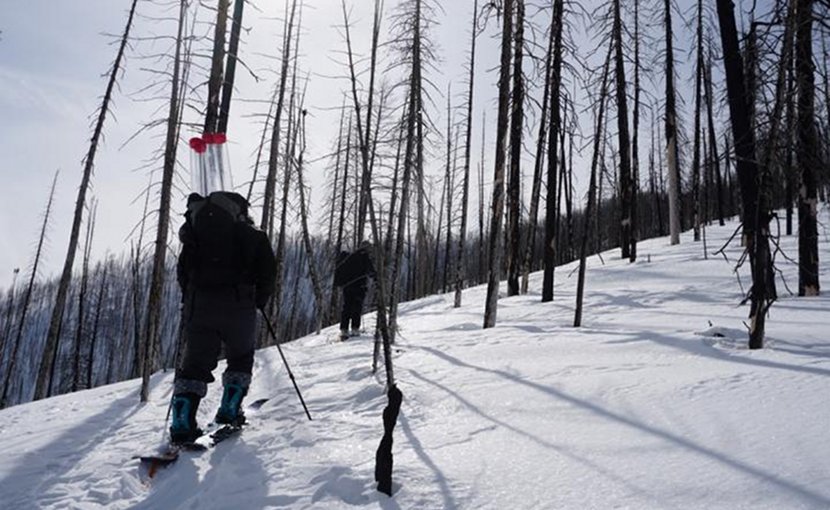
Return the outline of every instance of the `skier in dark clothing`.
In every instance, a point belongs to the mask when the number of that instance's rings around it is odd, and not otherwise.
[[[179,233],[182,246],[177,268],[178,281],[182,290],[185,349],[182,361],[177,371],[172,401],[173,417],[170,431],[172,443],[190,442],[202,434],[196,423],[196,414],[200,401],[206,395],[208,383],[214,382],[212,371],[216,368],[222,345],[228,365],[222,377],[224,390],[221,404],[215,418],[215,423],[241,425],[245,419],[240,407],[250,385],[254,356],[257,309],[263,309],[274,291],[276,264],[272,248],[266,234],[256,228],[248,215],[248,203],[240,194],[215,190],[206,197],[193,193],[188,198],[186,220]]]
[[[368,279],[377,277],[370,253],[371,244],[365,240],[354,254],[344,251],[339,254],[335,275],[335,286],[341,286],[343,301],[340,325],[341,341],[349,337],[349,328],[351,324],[351,337],[359,334],[363,303],[368,290]]]

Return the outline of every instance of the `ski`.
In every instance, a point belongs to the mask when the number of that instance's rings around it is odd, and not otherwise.
[[[191,442],[185,443],[171,443],[163,447],[156,453],[144,455],[137,455],[133,457],[140,460],[140,471],[147,480],[151,479],[155,476],[159,469],[164,468],[176,462],[182,452],[203,452],[212,448],[224,441],[240,434],[245,424],[226,424],[222,425],[212,422],[206,426],[204,435]],[[252,402],[246,406],[246,410],[253,411],[259,410],[270,398],[262,398]]]

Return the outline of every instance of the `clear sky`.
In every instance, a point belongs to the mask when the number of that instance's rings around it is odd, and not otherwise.
[[[13,267],[26,268],[31,260],[54,171],[61,170],[42,275],[57,273],[63,262],[82,168],[81,161],[88,148],[91,120],[106,86],[106,72],[118,49],[109,35],[122,33],[130,0],[28,0],[24,2],[1,1],[3,16],[0,22],[0,105],[4,120],[0,124],[0,171],[7,197],[0,201],[0,289],[10,284]],[[136,43],[128,50],[126,65],[105,130],[106,139],[97,156],[92,195],[99,201],[94,253],[97,260],[107,252],[120,254],[130,250],[128,236],[142,215],[141,192],[149,181],[149,172],[142,165],[162,143],[163,129],[144,135],[122,148],[123,143],[146,121],[163,117],[158,104],[139,102],[136,93],[152,79],[143,69],[155,64],[138,58],[167,48],[170,42]],[[337,132],[337,114],[331,110],[340,106],[346,81],[332,77],[346,72],[337,62],[345,45],[339,29],[342,19],[339,0],[305,0],[301,68],[311,74],[308,95],[308,178],[315,203],[322,201],[325,162],[313,161],[330,151]],[[249,179],[252,154],[260,138],[258,116],[267,112],[266,105],[276,78],[275,64],[261,55],[276,55],[280,42],[284,1],[258,1],[256,8],[246,7],[241,55],[262,81],[240,68],[228,132],[235,184]],[[433,32],[442,60],[428,76],[439,91],[433,93],[437,109],[432,118],[442,132],[446,123],[444,90],[452,80],[454,104],[459,104],[465,76],[463,66],[468,50],[472,0],[445,1]],[[491,20],[486,35],[479,39],[474,133],[473,166],[478,160],[482,113],[486,110],[488,147],[495,133],[495,101],[498,55],[495,20]],[[355,51],[368,53],[373,1],[349,0],[354,26]],[[146,15],[159,12],[159,6],[140,0],[133,35],[140,37],[174,34],[173,24],[146,19]],[[586,27],[578,24],[574,33],[582,53],[595,46],[584,33],[595,34],[597,29],[589,20]],[[688,42],[681,33],[676,44],[679,60],[686,60]],[[492,149],[486,150],[485,178],[492,179]],[[690,73],[683,68],[677,72],[681,88],[689,81]],[[183,196],[175,196],[174,216],[183,213]],[[382,42],[389,39],[389,16],[382,27]],[[386,0],[386,14],[392,13],[399,0]],[[547,16],[529,5],[528,17]],[[180,160],[187,164],[185,145],[180,146]],[[532,152],[533,137],[525,140],[527,152]],[[678,8],[688,9],[693,3],[682,0]],[[435,156],[434,164],[440,167],[443,156]],[[547,29],[547,21],[534,23]],[[528,164],[524,174],[529,175],[532,169]],[[591,131],[586,121],[583,132]],[[171,18],[176,10],[165,12]]]
[[[91,120],[106,86],[106,72],[118,49],[109,35],[122,33],[130,0],[84,0],[78,1],[31,0],[6,5],[0,25],[0,108],[6,120],[0,124],[0,172],[8,198],[0,202],[0,288],[10,283],[13,268],[29,266],[54,172],[60,169],[43,274],[56,273],[62,265],[82,168],[81,161],[88,148]],[[139,69],[150,65],[138,55],[153,53],[167,44],[139,43],[128,50],[126,68],[114,100],[114,108],[105,125],[105,141],[96,158],[92,195],[99,201],[94,251],[98,259],[107,251],[119,254],[129,250],[128,234],[140,219],[143,204],[139,197],[149,180],[148,170],[139,168],[161,143],[162,130],[140,137],[123,148],[122,144],[147,120],[161,117],[154,108],[137,100],[136,92],[150,81],[150,75]],[[253,149],[259,140],[259,120],[250,116],[267,113],[267,106],[253,102],[268,100],[275,80],[274,63],[259,55],[276,55],[281,39],[283,2],[257,2],[256,9],[246,7],[242,55],[261,80],[258,84],[247,71],[239,70],[229,130],[235,184],[249,179]],[[329,151],[337,130],[337,118],[330,110],[340,106],[344,81],[329,77],[344,72],[335,61],[344,45],[338,27],[343,24],[339,0],[305,0],[301,67],[311,74],[308,96],[309,156],[314,159]],[[462,65],[468,42],[469,15],[473,2],[449,2],[436,33],[442,38],[449,33],[450,44],[439,43],[447,74],[432,77],[442,91],[448,79],[460,82],[464,76]],[[364,53],[368,50],[372,2],[351,2],[355,51]],[[174,33],[173,25],[137,17],[132,34],[141,37]],[[323,161],[308,169],[313,198],[322,194]],[[159,13],[159,7],[140,0],[139,14]],[[183,201],[175,197],[173,214],[182,212]],[[180,146],[180,154],[186,165],[186,146]],[[398,3],[387,1],[387,14]],[[486,92],[491,84],[482,82],[479,88]],[[389,20],[382,31],[388,38]]]

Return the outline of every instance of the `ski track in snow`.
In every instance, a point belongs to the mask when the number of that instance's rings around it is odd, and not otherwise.
[[[778,278],[779,297],[767,321],[767,348],[756,352],[746,349],[746,307],[733,269],[741,249],[735,243],[725,250],[729,260],[711,255],[704,259],[702,246],[684,232],[680,246],[669,246],[666,238],[640,242],[637,263],[619,260],[618,249],[588,260],[583,328],[572,328],[576,277],[573,263],[556,270],[555,302],[540,304],[541,273],[532,275],[529,295],[500,299],[496,328],[482,330],[485,286],[465,290],[462,308],[452,309],[452,293],[401,304],[400,332],[394,350],[395,374],[404,399],[394,436],[394,498],[375,491],[374,454],[382,434],[381,413],[386,404],[382,372],[371,374],[372,337],[368,334],[337,343],[336,327],[282,346],[314,420],[307,421],[276,348],[258,351],[249,401],[270,396],[271,400],[250,415],[250,426],[240,436],[203,453],[184,453],[178,462],[146,484],[133,457],[161,445],[173,374],[155,373],[149,403],[138,404],[139,381],[130,381],[10,408],[0,414],[0,507],[7,509],[133,509],[318,508],[445,509],[672,508],[729,509],[830,508],[830,408],[827,404],[830,374],[830,299],[790,297]],[[214,382],[199,411],[200,424],[208,421],[218,406],[222,389]],[[735,224],[707,229],[709,252],[717,250],[734,231]],[[823,283],[827,284],[830,241],[820,232]],[[791,287],[797,283],[796,266],[779,256],[778,264]],[[796,258],[796,237],[781,239],[790,257]]]

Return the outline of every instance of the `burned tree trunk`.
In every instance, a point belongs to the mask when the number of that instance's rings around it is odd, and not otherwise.
[[[703,61],[703,0],[698,0],[697,17],[696,50],[696,57],[694,113],[693,155],[692,178],[692,212],[694,241],[700,241],[701,220],[700,215],[700,195],[701,141],[701,108]]]
[[[3,380],[2,393],[0,396],[0,409],[6,408],[10,402],[10,396],[9,391],[12,375],[15,374],[19,349],[22,341],[22,337],[25,327],[27,315],[38,270],[43,247],[46,236],[46,232],[53,202],[58,173],[56,172],[52,184],[49,196],[43,218],[43,221],[28,284],[23,296],[21,316],[19,320],[17,331]],[[46,382],[47,386],[51,384],[51,380]],[[10,316],[7,320],[11,320]]]
[[[484,320],[484,328],[494,327],[496,323],[498,301],[501,259],[501,232],[504,203],[505,151],[508,131],[508,115],[510,84],[510,67],[511,43],[513,36],[513,0],[503,0],[503,23],[501,41],[501,49],[498,112],[492,206],[492,213],[488,243],[489,261],[488,282]]]
[[[553,16],[550,29],[548,45],[545,60],[544,85],[538,135],[537,139],[532,186],[530,201],[530,208],[528,222],[528,230],[522,266],[521,294],[527,294],[532,257],[535,246],[538,213],[541,191],[541,184],[547,135],[552,63],[556,28],[554,24],[557,17]],[[555,148],[548,148],[548,157],[556,157]]]
[[[229,0],[218,0],[217,16],[214,33],[211,69],[208,84],[208,88],[207,105],[204,126],[204,133],[212,133],[216,132],[219,116],[219,109],[222,90],[222,86],[224,70],[225,50],[225,40],[227,29],[227,12],[229,5]]]
[[[461,219],[456,266],[454,308],[461,307],[463,284],[464,286],[464,255],[466,247],[466,238],[469,192],[472,125],[473,97],[475,70],[475,56],[477,29],[478,0],[474,0],[471,35],[471,45],[469,65],[468,86],[465,123],[466,127],[465,133],[464,172],[462,190]]]
[[[680,187],[678,153],[676,102],[674,83],[674,61],[672,37],[673,37],[672,27],[671,0],[665,0],[666,58],[665,56],[666,66],[665,80],[666,94],[665,117],[666,151],[668,168],[669,226],[671,241],[672,245],[679,244],[681,227],[680,214]]]
[[[600,163],[603,141],[605,103],[606,101],[608,76],[611,54],[611,46],[608,52],[602,74],[602,84],[600,90],[593,149],[587,206],[585,211],[583,236],[581,241],[580,254],[580,261],[578,275],[574,323],[574,327],[581,327],[582,323],[583,303],[588,242],[593,211],[596,205],[597,175],[597,168]]]
[[[769,231],[769,213],[766,208],[764,195],[759,187],[761,169],[757,165],[755,155],[755,134],[752,128],[747,104],[743,65],[740,52],[732,0],[717,0],[717,7],[722,45],[724,53],[727,89],[732,131],[734,138],[738,178],[740,182],[743,207],[742,219],[750,259],[752,278],[749,339],[749,349],[763,348],[766,314],[773,298],[769,289],[771,268],[770,254],[768,237]]]
[[[76,201],[72,226],[67,253],[58,288],[46,340],[46,346],[39,368],[35,390],[35,400],[49,396],[53,369],[58,350],[58,343],[74,261],[80,234],[81,220],[93,169],[96,151],[103,132],[103,126],[126,48],[138,0],[133,0],[115,60],[110,71],[109,80],[98,115],[88,151],[84,159],[84,169]]]
[[[524,0],[515,0],[515,30],[514,34],[513,83],[511,106],[510,135],[510,176],[508,182],[506,239],[508,296],[513,296],[519,293],[520,246],[521,188],[521,159],[522,145],[524,88],[522,64],[523,60],[524,30]],[[513,15],[505,12],[506,16]]]
[[[180,5],[178,32],[176,41],[171,88],[170,102],[168,112],[167,129],[162,176],[157,230],[147,309],[147,314],[142,345],[142,382],[140,396],[140,402],[146,402],[149,397],[149,378],[155,367],[156,350],[160,340],[162,293],[166,260],[172,187],[176,163],[176,157],[180,124],[180,98],[179,94],[180,84],[181,50],[183,39],[185,14],[188,3],[183,0]]]
[[[297,7],[297,0],[292,0],[290,15],[286,17],[283,43],[281,69],[276,100],[276,107],[272,129],[269,154],[268,171],[266,178],[261,224],[261,229],[268,235],[269,239],[273,238],[276,183],[278,169],[281,120],[283,110],[291,57],[291,51],[292,34]],[[276,279],[280,279],[279,273]],[[275,295],[276,300],[280,297]]]
[[[799,296],[818,296],[820,291],[817,222],[817,208],[818,204],[816,170],[820,165],[820,152],[815,125],[815,90],[812,33],[814,0],[797,0],[796,72],[797,76],[798,98],[797,158],[801,176],[798,204],[799,236]]]
[[[306,205],[305,188],[303,180],[303,162],[306,144],[305,139],[305,124],[306,110],[302,110],[301,115],[301,124],[300,129],[301,147],[299,157],[297,164],[297,184],[299,192],[300,202],[300,212],[303,242],[307,256],[308,267],[317,308],[315,328],[318,335],[322,327],[322,323],[325,310],[322,287],[316,265],[308,224],[308,215]]]
[[[229,42],[227,60],[227,68],[222,86],[222,95],[219,115],[216,131],[220,133],[226,133],[228,123],[230,107],[234,84],[236,65],[238,58],[238,50],[244,4],[246,0],[235,0],[230,40]],[[217,33],[219,28],[217,25]]]
[[[632,227],[633,217],[631,207],[633,196],[633,180],[631,174],[630,148],[631,149],[628,121],[628,112],[622,40],[622,25],[620,9],[620,0],[613,0],[613,28],[614,60],[616,91],[619,163],[620,209],[621,216],[620,225],[620,236],[621,256],[624,260],[631,257]]]
[[[556,263],[556,229],[557,206],[556,195],[557,160],[555,148],[558,138],[561,121],[560,106],[560,94],[563,44],[562,43],[564,12],[564,0],[555,0],[551,28],[554,32],[553,57],[551,72],[550,97],[551,119],[551,125],[548,137],[547,183],[545,222],[545,237],[543,257],[543,273],[542,302],[548,302],[553,300],[554,274]]]

